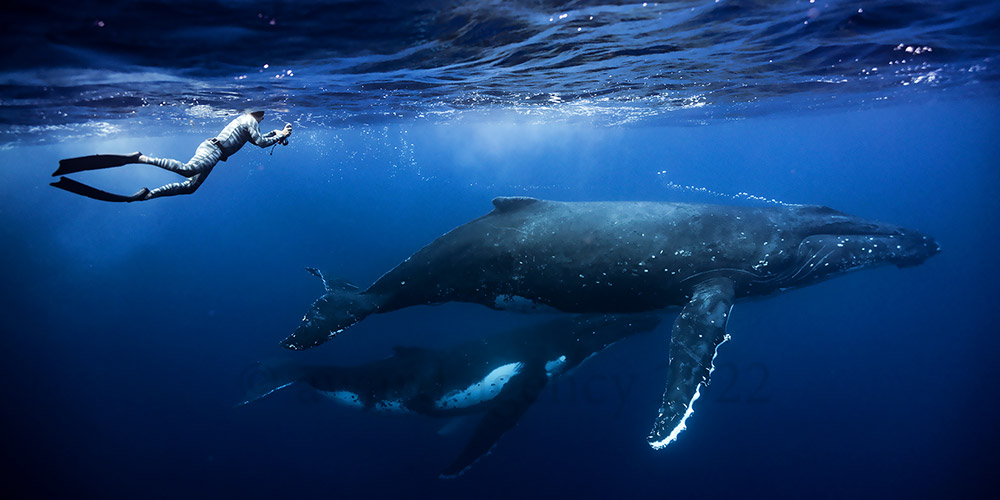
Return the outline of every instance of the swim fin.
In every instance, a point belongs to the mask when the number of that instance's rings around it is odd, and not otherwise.
[[[141,153],[137,152],[129,155],[94,155],[64,159],[60,160],[58,169],[51,176],[58,176],[85,171],[116,167],[128,164],[138,163]]]
[[[130,202],[143,200],[149,192],[148,188],[143,188],[138,192],[131,196],[120,195],[109,193],[62,176],[58,181],[49,185],[80,195],[101,201],[116,202]]]

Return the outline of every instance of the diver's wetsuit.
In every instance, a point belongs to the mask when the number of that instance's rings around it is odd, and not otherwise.
[[[183,182],[169,184],[151,191],[144,199],[193,193],[204,181],[217,163],[225,160],[244,146],[248,141],[262,148],[266,148],[282,140],[283,136],[274,131],[261,135],[258,122],[251,114],[243,114],[228,125],[214,138],[208,139],[201,143],[192,158],[186,164],[173,159],[139,156],[139,163],[154,165],[181,174],[189,179]]]

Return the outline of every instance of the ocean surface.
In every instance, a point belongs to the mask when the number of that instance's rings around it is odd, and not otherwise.
[[[0,360],[4,498],[941,498],[996,498],[998,434],[996,309],[1000,220],[1000,2],[908,0],[598,2],[512,1],[294,1],[144,1],[27,2],[5,7],[0,23],[0,245]],[[677,441],[655,452],[645,440],[661,400],[673,312],[665,311],[659,328],[618,342],[548,388],[488,455],[456,480],[437,477],[464,445],[463,433],[440,433],[444,419],[384,415],[335,405],[296,385],[241,407],[260,360],[349,366],[388,357],[398,345],[438,349],[552,318],[452,303],[373,316],[313,350],[292,352],[279,347],[323,289],[304,266],[366,286],[434,238],[491,210],[494,196],[528,196],[565,201],[636,200],[758,205],[815,204],[933,234],[943,252],[915,268],[880,267],[760,300],[736,303],[713,377]],[[99,153],[142,153],[184,160],[239,113],[252,107],[266,110],[263,131],[294,125],[289,145],[262,150],[249,145],[217,168],[196,194],[129,204],[97,202],[47,186],[59,159]],[[135,165],[74,175],[75,179],[124,195],[181,179],[151,166]]]

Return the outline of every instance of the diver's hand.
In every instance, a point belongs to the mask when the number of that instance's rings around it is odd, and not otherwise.
[[[271,134],[274,134],[282,144],[287,144],[287,139],[291,134],[292,128],[290,123],[286,123],[284,129],[271,131]]]
[[[276,130],[275,132],[278,138],[278,142],[286,147],[288,144],[287,138],[291,135],[292,131],[292,127],[290,123],[286,123],[285,127],[281,130]]]

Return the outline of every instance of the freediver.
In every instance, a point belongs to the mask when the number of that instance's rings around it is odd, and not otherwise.
[[[138,152],[128,155],[94,155],[60,160],[60,167],[51,175],[58,176],[79,172],[116,167],[131,164],[150,164],[177,173],[187,178],[185,182],[172,183],[153,190],[144,187],[132,196],[126,196],[109,193],[64,177],[49,185],[77,194],[99,200],[113,202],[125,202],[144,201],[159,197],[194,193],[219,161],[225,161],[243,147],[248,141],[264,149],[278,143],[285,145],[293,129],[288,122],[282,130],[275,130],[262,135],[259,126],[265,111],[251,111],[241,115],[228,124],[217,136],[202,142],[191,159],[186,164],[173,159],[148,157]]]

